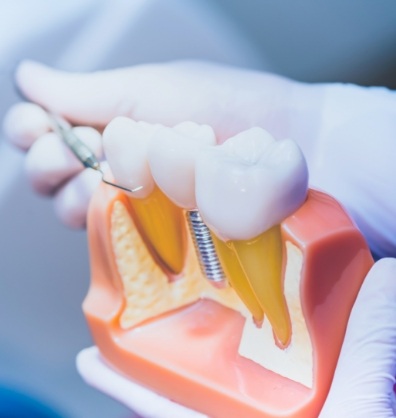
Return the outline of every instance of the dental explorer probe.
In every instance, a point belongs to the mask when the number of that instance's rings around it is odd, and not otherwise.
[[[140,186],[133,189],[130,189],[120,185],[116,184],[105,179],[105,175],[98,160],[95,155],[90,149],[74,132],[65,120],[55,115],[49,114],[53,125],[54,131],[59,134],[63,141],[85,168],[89,168],[99,172],[102,176],[102,180],[104,183],[127,192],[133,193],[142,189],[144,186]]]

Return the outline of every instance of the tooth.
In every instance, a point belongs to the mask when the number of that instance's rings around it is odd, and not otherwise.
[[[149,161],[152,173],[155,181],[168,197],[179,206],[190,211],[196,209],[195,188],[195,161],[198,154],[203,148],[215,145],[216,139],[213,131],[210,127],[205,125],[201,126],[191,122],[185,122],[176,126],[172,129],[163,127],[157,131],[150,145],[149,154]],[[263,312],[238,262],[235,263],[235,257],[232,252],[219,241],[214,238],[214,243],[221,266],[213,269],[208,261],[203,260],[198,251],[202,272],[212,281],[211,271],[223,268],[230,283],[251,312],[256,322],[260,323],[263,318]],[[191,226],[192,234],[194,241],[194,225]],[[191,216],[187,217],[191,222]]]
[[[103,134],[103,141],[105,153],[111,169],[117,183],[130,189],[141,188],[132,195],[128,196],[136,225],[153,257],[165,271],[173,275],[180,274],[184,266],[186,251],[186,237],[185,224],[182,211],[172,202],[168,199],[156,185],[151,174],[147,158],[148,147],[153,136],[160,126],[139,122],[123,117],[118,117],[107,126]]]
[[[186,210],[186,217],[202,274],[216,287],[224,287],[224,274],[215,249],[210,232],[196,209],[195,192],[195,163],[196,155],[202,147],[215,145],[216,139],[212,128],[206,125],[201,125],[191,122],[184,122],[172,128],[163,128],[158,130],[151,143],[148,157],[153,176],[157,184],[176,205]]]
[[[197,153],[205,146],[215,145],[216,139],[212,128],[206,125],[198,125],[192,122],[184,122],[172,128],[161,127],[156,132],[150,145],[148,156],[149,163],[151,171],[156,183],[161,189],[175,204],[184,209],[188,210],[192,210],[196,208],[195,192],[195,161]]]
[[[280,222],[295,211],[306,199],[308,174],[305,160],[298,146],[291,140],[276,141],[265,131],[259,128],[253,128],[227,140],[223,145],[203,150],[198,156],[196,166],[196,197],[198,207],[205,221],[212,231],[234,251],[263,310],[271,325],[277,342],[282,346],[287,346],[291,333],[289,316],[283,293],[282,274],[282,245],[280,229]]]

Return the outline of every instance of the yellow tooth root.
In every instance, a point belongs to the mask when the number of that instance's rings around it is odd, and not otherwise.
[[[282,275],[282,244],[280,226],[278,225],[273,227],[257,237],[251,240],[231,241],[229,243],[234,250],[254,292],[267,318],[271,324],[274,333],[278,343],[284,347],[289,343],[291,335],[291,330],[290,319],[283,292]]]
[[[172,202],[162,192],[157,186],[150,195],[143,199],[133,198],[129,198],[133,211],[133,216],[137,227],[150,252],[162,268],[169,273],[176,275],[181,273],[184,267],[187,249],[186,228],[183,211]]]
[[[229,248],[227,244],[212,233],[213,241],[223,270],[230,284],[245,305],[252,315],[256,324],[261,325],[264,317],[264,312],[257,299],[242,268],[238,259],[233,249]]]

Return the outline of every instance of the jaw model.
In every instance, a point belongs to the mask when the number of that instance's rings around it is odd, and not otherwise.
[[[262,129],[254,128],[231,138],[222,145],[214,146],[214,136],[210,128],[186,123],[172,129],[133,122],[124,118],[113,121],[104,133],[106,154],[117,182],[132,188],[143,186],[140,195],[128,196],[102,185],[91,204],[88,227],[91,255],[92,283],[83,306],[95,341],[104,357],[114,368],[167,397],[214,417],[317,417],[328,392],[342,342],[349,314],[361,284],[373,262],[364,239],[337,202],[325,194],[307,189],[307,170],[302,154],[292,140],[275,141]],[[192,245],[187,235],[182,211],[197,208],[211,230],[218,254],[230,286],[217,290],[202,277]],[[162,197],[154,204],[150,198],[153,194]],[[146,208],[139,211],[140,202],[145,202]],[[125,139],[125,125],[130,135]]]

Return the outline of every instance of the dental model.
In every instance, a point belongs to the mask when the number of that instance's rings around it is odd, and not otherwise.
[[[214,146],[211,129],[187,123],[171,129],[116,119],[105,131],[106,150],[111,168],[118,183],[139,191],[131,197],[103,184],[91,202],[88,222],[92,283],[83,307],[95,341],[101,353],[111,367],[152,390],[211,417],[249,418],[278,417],[317,418],[330,387],[351,309],[362,282],[373,262],[365,240],[339,204],[331,197],[321,192],[307,189],[307,171],[304,159],[296,144],[288,140],[276,141],[263,129],[253,128],[227,140],[223,145]],[[211,231],[221,263],[230,286],[215,288],[202,276],[192,242],[188,235],[182,211],[197,208]],[[153,206],[156,216],[167,216],[171,228],[165,229],[161,222],[151,233],[144,213],[136,214],[135,203],[148,199],[154,193],[162,194],[161,202]],[[128,152],[123,144],[125,128],[133,133],[135,143]],[[172,249],[165,258],[164,239],[168,244]],[[177,280],[168,280],[174,273],[177,265]],[[177,241],[183,244],[177,253]]]

